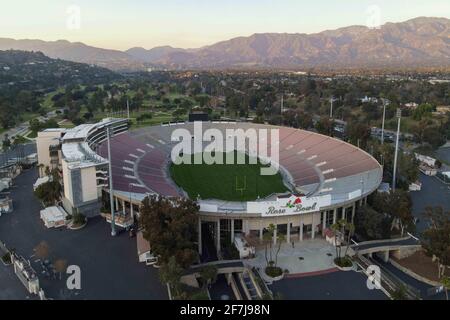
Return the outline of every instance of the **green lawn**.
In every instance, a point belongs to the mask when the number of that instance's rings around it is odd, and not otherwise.
[[[261,164],[249,164],[249,158],[246,154],[246,164],[242,165],[234,164],[216,164],[212,165],[202,164],[198,165],[192,164],[182,164],[178,165],[172,164],[170,168],[171,175],[174,181],[189,194],[192,199],[196,199],[199,194],[202,199],[217,199],[231,201],[249,201],[256,200],[258,197],[263,198],[275,193],[284,193],[288,190],[283,183],[281,175],[265,176],[260,175]],[[235,151],[235,160],[237,153]]]

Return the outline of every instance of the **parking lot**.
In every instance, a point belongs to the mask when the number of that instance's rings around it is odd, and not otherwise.
[[[37,177],[37,169],[24,171],[14,182],[15,186],[11,190],[11,196],[14,202],[14,212],[0,217],[0,239],[10,248],[31,261],[34,268],[40,275],[40,283],[45,292],[47,297],[54,299],[167,299],[167,292],[165,287],[160,283],[157,270],[138,263],[137,257],[136,238],[129,238],[128,233],[123,233],[114,238],[110,236],[110,226],[100,217],[89,220],[88,224],[83,230],[73,231],[66,229],[46,229],[39,217],[40,205],[33,195],[32,186]],[[66,284],[67,275],[62,274],[62,278],[43,275],[41,265],[37,258],[33,256],[35,247],[43,241],[47,243],[50,250],[49,260],[53,263],[57,260],[66,260],[68,265],[78,265],[81,270],[81,290],[73,291],[67,289]],[[0,296],[0,299],[11,297],[19,299],[26,298],[24,293],[17,286],[9,287],[12,280],[8,275],[8,286],[12,291],[6,297]],[[7,277],[6,273],[2,273],[0,280]]]
[[[422,232],[427,229],[429,225],[427,219],[423,215],[427,206],[433,206],[431,207],[442,206],[446,210],[450,210],[450,186],[445,184],[440,181],[435,177],[431,177],[420,173],[420,180],[422,183],[422,190],[420,191],[412,192],[411,194],[413,205],[413,216],[419,219],[419,221],[416,226],[416,232],[419,237]]]

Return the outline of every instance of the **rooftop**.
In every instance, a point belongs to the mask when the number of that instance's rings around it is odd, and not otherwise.
[[[119,122],[123,121],[123,119],[106,118],[99,122],[94,124],[84,124],[68,130],[67,131],[63,138],[62,151],[65,160],[70,163],[69,168],[73,169],[76,168],[82,168],[100,165],[107,164],[108,160],[100,156],[91,149],[87,141],[90,134],[96,130],[101,129],[108,125],[112,125]]]

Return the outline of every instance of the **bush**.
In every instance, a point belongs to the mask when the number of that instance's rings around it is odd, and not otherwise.
[[[2,262],[5,264],[7,264],[7,265],[12,263],[11,256],[11,254],[9,253],[7,253],[1,257]]]
[[[200,291],[191,295],[190,298],[192,300],[209,300],[209,297],[206,291]]]
[[[148,113],[145,113],[140,115],[136,118],[137,123],[138,122],[143,122],[143,121],[152,119],[152,114]]]
[[[348,257],[342,257],[340,258],[336,258],[334,259],[334,263],[338,266],[342,268],[348,268],[353,266],[353,264],[352,260]]]
[[[273,266],[267,266],[265,270],[266,274],[271,277],[274,278],[281,276],[283,274],[283,270],[281,268]]]
[[[83,225],[86,221],[86,217],[82,214],[78,213],[73,215],[73,221],[74,225],[79,226]]]

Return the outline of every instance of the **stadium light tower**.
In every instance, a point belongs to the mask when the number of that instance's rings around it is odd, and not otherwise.
[[[400,135],[401,115],[401,110],[400,107],[397,111],[398,124],[396,140],[396,144],[394,162],[393,175],[392,190],[395,191],[396,187],[396,183],[397,163],[398,157],[399,139]]]
[[[330,119],[334,118],[333,117],[333,101],[334,97],[332,96],[330,100]]]
[[[383,146],[384,142],[384,135],[385,121],[386,105],[386,103],[384,99],[383,100],[383,113],[382,124],[381,139],[381,143]]]
[[[112,166],[112,159],[111,152],[110,139],[112,134],[111,129],[110,127],[107,127],[107,139],[108,155],[109,177],[109,188],[110,198],[111,220],[111,236],[116,236],[115,223],[115,215],[114,204],[113,187]]]

